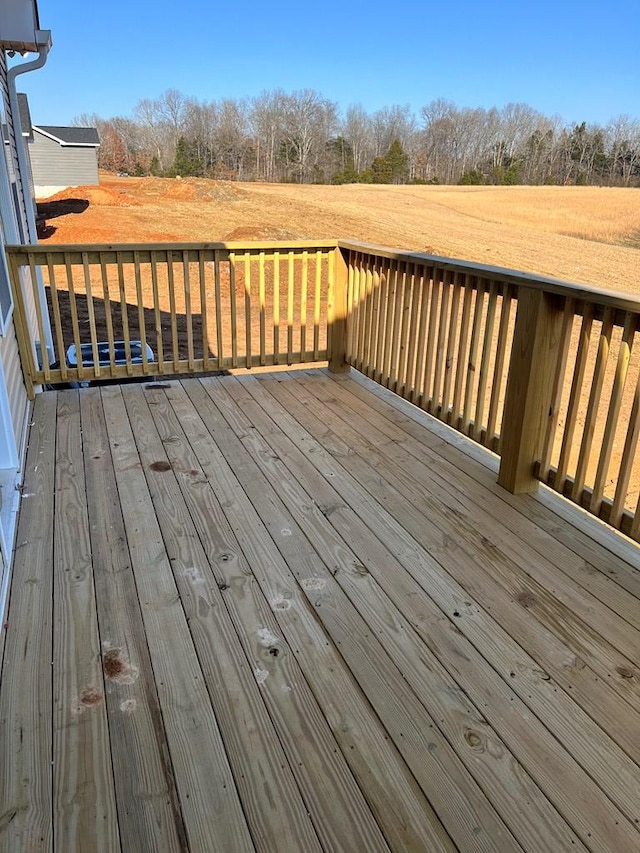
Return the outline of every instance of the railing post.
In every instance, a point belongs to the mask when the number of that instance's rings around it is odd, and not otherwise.
[[[35,399],[35,392],[34,377],[37,370],[27,324],[23,293],[19,270],[15,257],[12,253],[7,252],[14,305],[13,319],[22,371],[27,395],[30,400]]]
[[[539,288],[520,286],[518,290],[518,304],[507,384],[501,435],[501,458],[498,483],[512,493],[535,492],[538,482],[534,474],[534,467],[541,454],[547,421],[552,414],[550,410],[555,370],[560,351],[564,300]]]
[[[332,256],[329,272],[328,301],[328,366],[330,371],[336,373],[348,373],[351,367],[347,361],[347,304],[348,268],[343,251],[338,245]]]

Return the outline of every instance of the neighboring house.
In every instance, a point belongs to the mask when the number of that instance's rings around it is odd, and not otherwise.
[[[13,317],[13,304],[4,249],[4,244],[37,243],[35,212],[30,187],[28,158],[22,135],[16,81],[19,75],[41,68],[45,63],[51,44],[50,31],[40,29],[37,0],[3,0],[0,12],[0,119],[5,128],[7,158],[0,156],[0,563],[2,579],[0,583],[0,617],[4,618],[4,611],[9,580],[9,570],[14,544],[15,523],[28,422],[29,407],[19,357]],[[33,317],[34,291],[43,299],[44,291],[41,281],[35,281],[35,289],[28,279],[22,281],[34,346],[37,351],[43,349]],[[8,57],[15,54],[36,53],[37,57],[15,62],[9,68]]]
[[[99,184],[97,153],[100,142],[96,128],[88,127],[69,127],[32,125],[32,136],[27,137],[35,197],[44,198],[66,188],[87,185],[95,185]]]

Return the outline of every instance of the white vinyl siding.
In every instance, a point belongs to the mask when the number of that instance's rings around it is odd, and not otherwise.
[[[27,409],[27,396],[24,384],[13,322],[9,321],[4,336],[0,336],[0,360],[4,374],[7,394],[16,446],[16,456],[19,452],[21,440],[25,426],[25,420]],[[7,80],[7,65],[5,52],[0,50],[0,94],[2,98],[0,109],[8,123],[10,115]],[[6,239],[12,239],[16,231],[15,217],[13,222],[4,222],[0,232],[4,232]],[[31,307],[34,299],[30,299]]]
[[[4,376],[11,415],[12,424],[16,443],[16,452],[19,452],[25,427],[25,421],[28,408],[28,400],[24,384],[16,337],[13,323],[10,323],[5,336],[0,337],[0,360],[3,366]]]

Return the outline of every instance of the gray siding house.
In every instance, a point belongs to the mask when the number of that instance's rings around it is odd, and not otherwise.
[[[32,135],[27,139],[35,196],[42,198],[69,187],[99,184],[98,172],[97,151],[100,143],[96,128],[32,125]]]

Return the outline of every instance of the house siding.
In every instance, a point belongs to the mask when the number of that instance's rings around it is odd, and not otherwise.
[[[9,150],[8,159],[11,165],[9,170],[14,198],[14,203],[18,212],[18,225],[22,244],[31,243],[28,224],[27,204],[32,205],[31,198],[24,195],[29,188],[25,188],[21,179],[17,153],[17,145],[23,142],[17,139],[14,119],[10,105],[7,75],[7,67],[6,54],[2,50],[2,65],[0,69],[1,87],[6,122],[9,140],[8,145]]]
[[[9,142],[5,147],[9,167],[10,189],[15,216],[13,226],[9,227],[9,223],[3,223],[3,232],[7,243],[18,242],[26,244],[37,241],[30,239],[27,214],[24,202],[24,195],[18,162],[13,119],[9,95],[6,52],[0,50],[0,93],[2,97],[1,110],[9,132]],[[27,323],[30,330],[33,342],[39,338],[34,296],[28,270],[23,270],[22,275],[22,281]],[[29,195],[29,205],[34,203]]]
[[[62,146],[57,142],[45,136],[34,128],[33,139],[28,144],[33,180],[37,192],[37,187],[68,187],[88,185],[97,185],[99,181],[96,148],[90,147]]]
[[[18,347],[13,320],[10,320],[4,334],[0,339],[0,359],[3,366],[14,433],[17,444],[16,450],[19,454],[21,439],[25,425],[25,419],[28,403],[18,351]],[[2,109],[8,124],[11,116],[8,94],[6,53],[0,50],[0,92],[2,96]],[[31,310],[35,314],[32,294],[27,303]],[[23,226],[26,225],[26,217],[23,221]]]
[[[24,384],[22,371],[14,325],[10,323],[5,335],[0,338],[0,358],[3,366],[13,428],[17,446],[15,451],[19,454],[26,425],[26,416],[28,409],[28,400]]]

